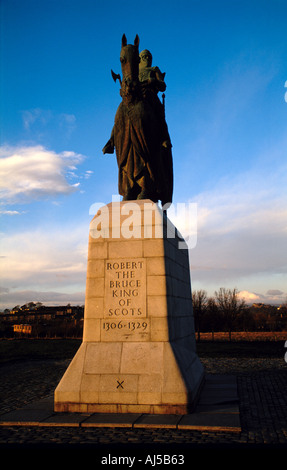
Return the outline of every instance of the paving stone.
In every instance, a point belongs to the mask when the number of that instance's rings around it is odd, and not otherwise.
[[[90,416],[90,415],[82,413],[56,413],[58,414],[54,414],[41,422],[39,425],[48,427],[57,426],[79,427],[82,422]]]
[[[122,413],[124,414],[110,413],[95,413],[86,419],[81,423],[81,427],[112,427],[110,428],[124,427],[131,428],[136,420],[141,416],[140,412],[139,414],[133,413],[135,414]]]
[[[209,404],[199,404],[196,408],[196,412],[205,413],[203,412],[212,413],[234,413],[239,414],[239,404],[237,400],[235,403],[229,403]]]
[[[220,391],[217,390],[213,391],[203,391],[201,396],[200,399],[200,403],[201,405],[205,404],[205,405],[209,404],[210,405],[228,403],[233,402],[237,402],[238,400],[237,394],[232,394],[232,396],[229,392],[225,391]]]
[[[41,421],[48,418],[51,414],[50,410],[40,409],[35,409],[23,409],[15,410],[5,414],[1,415],[0,420],[0,425],[5,426],[17,425],[18,426],[38,426]]]
[[[217,431],[240,432],[241,428],[239,415],[235,413],[232,414],[228,413],[192,413],[194,414],[184,415],[178,424],[178,429],[194,429],[204,431],[210,431],[214,432]]]
[[[182,416],[183,415],[162,415],[164,414],[153,415],[143,414],[134,424],[134,428],[176,428],[178,423]]]

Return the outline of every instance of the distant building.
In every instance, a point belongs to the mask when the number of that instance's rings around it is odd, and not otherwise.
[[[17,333],[24,334],[31,334],[32,332],[32,325],[28,324],[14,324],[13,327],[13,331]]]
[[[36,337],[81,337],[83,328],[84,306],[73,306],[69,304],[65,306],[46,306],[39,303],[30,303],[24,305],[15,307],[11,310],[5,309],[5,312],[1,312],[0,319],[0,338],[17,336]]]

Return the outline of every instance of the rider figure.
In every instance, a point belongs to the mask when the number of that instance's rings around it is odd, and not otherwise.
[[[150,86],[150,88],[154,90],[157,94],[159,91],[164,92],[166,88],[166,85],[164,81],[165,74],[161,72],[158,67],[152,67],[152,55],[149,50],[144,49],[139,55],[140,59],[139,68],[139,78],[140,82],[145,83]]]
[[[166,148],[170,148],[172,147],[165,119],[164,107],[157,96],[158,92],[164,92],[166,88],[166,84],[164,83],[165,73],[162,73],[157,66],[152,67],[152,54],[146,49],[139,54],[140,61],[139,66],[139,80],[141,83],[142,91],[144,99],[148,100],[155,111],[158,118],[162,124],[162,146]],[[114,153],[113,131],[111,137],[103,149],[103,153]]]
[[[164,81],[165,73],[162,73],[157,66],[152,67],[152,55],[149,50],[146,49],[139,53],[140,60],[139,65],[139,80],[142,86],[142,92],[145,99],[148,100],[154,109],[158,118],[162,124],[162,146],[168,148],[172,147],[165,119],[164,105],[160,101],[157,95],[159,91],[163,93],[166,89],[166,85]]]

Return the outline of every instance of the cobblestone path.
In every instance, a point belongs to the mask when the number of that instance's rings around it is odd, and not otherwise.
[[[7,448],[24,445],[27,449],[36,445],[42,446],[67,447],[67,449],[97,447],[104,451],[114,445],[119,449],[124,449],[126,445],[131,446],[145,446],[146,451],[149,445],[156,445],[158,449],[162,447],[170,452],[174,445],[180,446],[184,449],[198,449],[207,447],[218,448],[261,448],[281,450],[287,448],[287,367],[283,357],[270,359],[236,358],[201,358],[207,373],[226,374],[237,375],[241,425],[243,431],[239,434],[224,432],[207,432],[165,429],[76,428],[62,427],[49,428],[29,427],[1,427],[0,432],[0,446]],[[52,394],[68,365],[69,360],[59,361],[40,361],[14,362],[0,366],[1,379],[0,388],[0,414],[22,407],[29,403]]]

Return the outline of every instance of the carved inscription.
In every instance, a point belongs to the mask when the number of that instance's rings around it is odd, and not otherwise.
[[[142,320],[120,320],[116,319],[111,321],[105,319],[101,319],[101,341],[148,341],[150,334],[150,324],[148,319]]]
[[[146,317],[146,263],[145,259],[136,259],[115,260],[109,260],[105,262],[105,299],[104,318],[101,322],[101,339],[104,341],[119,341],[128,340],[132,341],[143,340],[148,340],[150,331],[148,319]]]
[[[117,384],[118,384],[116,388],[119,389],[120,388],[124,389],[123,385],[124,381],[124,380],[120,382],[121,381],[117,380]]]
[[[134,259],[126,260],[112,260],[106,261],[105,270],[105,318],[116,319],[122,319],[131,318],[133,319],[146,317],[146,265],[144,259]]]
[[[105,331],[116,330],[126,329],[132,332],[136,330],[146,331],[148,325],[146,321],[132,321],[120,320],[118,321],[114,321],[108,322],[110,321],[104,321],[103,324],[103,328]]]

